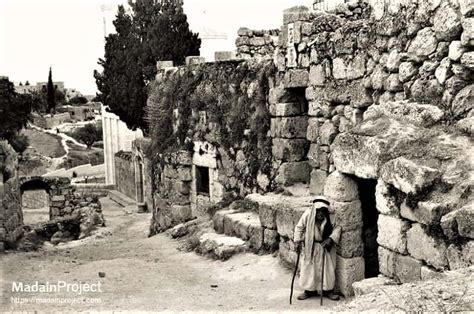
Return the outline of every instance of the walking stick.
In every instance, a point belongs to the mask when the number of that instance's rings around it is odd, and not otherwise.
[[[293,275],[291,284],[290,297],[289,302],[291,306],[292,304],[292,299],[294,286],[294,282],[296,277],[297,272],[300,258],[300,254],[301,246],[298,246],[297,249],[297,258],[295,267]]]
[[[320,301],[320,305],[323,306],[323,288],[324,276],[325,260],[326,250],[323,246],[323,253],[322,257],[323,257],[322,263],[321,278],[321,290]]]

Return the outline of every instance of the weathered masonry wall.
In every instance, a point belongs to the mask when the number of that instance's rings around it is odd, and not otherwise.
[[[22,196],[22,208],[36,209],[45,207],[49,207],[49,196],[45,189],[37,189],[33,190],[25,191]]]
[[[269,58],[273,58],[274,51],[278,44],[278,37],[280,32],[281,31],[277,29],[273,30],[253,30],[246,28],[240,28],[238,31],[238,38],[236,39],[237,55],[238,58],[248,59],[253,58],[260,59]]]
[[[372,7],[360,0],[342,4],[329,14],[297,6],[285,11],[277,47],[270,38],[277,33],[241,29],[236,43],[238,55],[245,60],[229,60],[212,64],[190,63],[188,67],[160,69],[149,103],[153,141],[158,144],[172,138],[173,144],[157,146],[153,156],[155,199],[152,231],[159,231],[202,214],[215,206],[226,207],[227,201],[252,193],[291,192],[294,184],[306,184],[311,195],[324,194],[331,199],[334,220],[343,230],[337,258],[337,289],[347,296],[353,294],[352,283],[380,273],[401,282],[430,278],[440,271],[464,267],[474,263],[472,224],[473,214],[472,150],[474,87],[473,83],[474,7],[471,1],[383,1],[372,1]],[[283,258],[291,262],[295,255],[292,230],[303,211],[288,204],[283,210],[278,203],[262,203],[258,208],[262,229],[271,231]],[[274,69],[260,81],[261,72],[248,69],[265,69],[272,54]],[[366,272],[365,266],[378,263],[374,273]],[[160,116],[174,122],[168,126]],[[257,158],[250,152],[260,148]]]
[[[271,150],[271,140],[267,135],[270,128],[270,118],[265,99],[268,92],[268,86],[272,84],[272,72],[274,68],[270,59],[261,63],[252,60],[248,62],[235,60],[210,64],[196,63],[186,67],[163,70],[158,75],[149,101],[150,123],[155,154],[155,200],[160,200],[156,205],[153,230],[162,230],[180,222],[196,217],[206,216],[209,208],[220,202],[242,197],[251,192],[268,190],[273,183],[275,174],[272,163]],[[171,139],[175,142],[166,145]],[[168,130],[169,134],[163,135]],[[163,121],[165,115],[167,120]]]
[[[131,152],[125,152],[121,151],[115,154],[115,177],[118,183],[115,188],[120,192],[132,199],[136,199],[136,190],[135,169],[135,165],[133,161],[133,156]]]
[[[2,251],[12,243],[14,243],[23,233],[22,224],[23,226],[23,219],[21,207],[21,198],[18,179],[17,177],[18,165],[18,161],[17,156],[10,145],[5,141],[1,141],[0,144],[0,251]]]

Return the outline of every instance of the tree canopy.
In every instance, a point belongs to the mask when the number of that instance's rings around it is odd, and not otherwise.
[[[94,70],[94,75],[100,93],[98,94],[99,100],[107,106],[133,129],[140,127],[146,132],[148,128],[144,118],[147,98],[147,86],[154,78],[156,74],[156,62],[160,60],[172,60],[178,65],[183,64],[186,56],[199,55],[201,41],[196,33],[191,32],[180,0],[139,0],[128,3],[132,9],[132,14],[126,13],[124,6],[119,6],[114,25],[117,33],[109,35],[106,39],[104,59],[99,59],[99,63],[103,68],[102,74]]]
[[[48,112],[53,112],[56,106],[55,89],[52,78],[52,70],[50,66],[49,72],[47,86],[47,92],[46,90],[47,97]]]
[[[87,145],[87,148],[90,149],[95,142],[98,141],[102,140],[102,128],[97,126],[92,123],[89,123],[83,127],[75,130],[73,134],[73,137],[78,139],[81,142]]]
[[[32,109],[36,103],[36,100],[34,96],[29,94],[19,94],[15,92],[14,84],[6,78],[0,78],[0,138],[8,140],[12,145],[20,140],[18,138],[18,132],[24,127],[25,127],[31,116],[30,116]]]

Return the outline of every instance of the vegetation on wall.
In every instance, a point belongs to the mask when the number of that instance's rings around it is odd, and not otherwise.
[[[229,157],[235,161],[239,150],[245,155],[248,171],[234,173],[239,182],[250,188],[256,185],[256,178],[259,172],[269,174],[271,170],[271,139],[268,135],[270,127],[270,116],[267,104],[267,97],[269,89],[269,81],[274,75],[275,68],[272,62],[260,63],[254,61],[242,62],[206,63],[195,69],[183,68],[175,72],[166,74],[165,78],[152,84],[150,96],[148,100],[148,114],[151,137],[153,141],[147,153],[152,160],[152,165],[162,165],[164,154],[183,149],[192,150],[193,141],[204,140],[217,147],[220,151],[224,150]],[[204,112],[207,121],[202,121]]]

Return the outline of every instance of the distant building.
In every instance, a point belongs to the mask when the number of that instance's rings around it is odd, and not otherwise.
[[[60,82],[53,82],[53,83],[55,90],[58,90],[62,92],[65,92],[65,86],[64,82],[58,81]],[[48,82],[38,82],[36,85],[37,91],[46,91]]]

